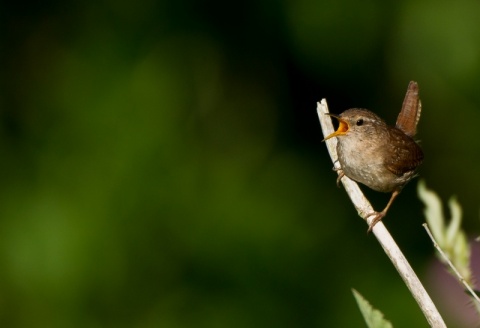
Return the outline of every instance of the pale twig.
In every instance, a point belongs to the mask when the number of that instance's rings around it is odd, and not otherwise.
[[[438,244],[432,234],[429,228],[427,223],[424,223],[423,225],[426,231],[433,243],[433,245],[437,250],[456,275],[458,279],[464,286],[478,303],[480,304],[480,300],[476,293],[475,292],[466,281],[460,273],[453,264],[445,253]]]
[[[390,259],[402,278],[420,307],[431,327],[446,327],[442,318],[428,294],[403,254],[381,221],[373,227],[373,233]],[[360,216],[370,225],[373,216],[366,218],[367,215],[374,212],[373,208],[360,189],[356,182],[344,176],[341,181],[355,208]],[[329,116],[324,114],[329,113],[326,100],[322,99],[321,103],[317,103],[317,111],[324,136],[326,136],[334,132],[333,125]],[[336,148],[337,141],[335,137],[325,141],[336,170],[340,168]]]

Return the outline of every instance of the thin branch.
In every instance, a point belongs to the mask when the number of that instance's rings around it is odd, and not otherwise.
[[[447,256],[440,247],[433,236],[429,228],[427,223],[424,223],[423,225],[426,231],[433,243],[433,245],[437,250],[456,275],[459,280],[469,292],[476,301],[480,304],[480,300],[476,293],[475,292],[466,281]]]
[[[379,221],[373,228],[373,233],[390,259],[402,278],[420,307],[431,327],[439,328],[446,326],[440,314],[418,278],[405,257],[389,233],[382,221]],[[369,225],[373,217],[365,218],[368,214],[374,212],[373,208],[360,189],[356,182],[344,176],[341,181],[354,206],[358,213]],[[317,103],[317,111],[324,136],[326,136],[334,132],[333,125],[329,116],[324,114],[329,112],[326,100],[322,99],[321,103]],[[336,138],[326,139],[326,144],[335,168],[340,168],[336,148],[337,142]]]

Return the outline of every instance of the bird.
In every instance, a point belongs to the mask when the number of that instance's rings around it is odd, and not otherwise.
[[[421,103],[418,93],[418,84],[412,80],[409,84],[402,108],[396,122],[396,126],[390,126],[376,114],[369,110],[361,108],[352,108],[345,111],[338,116],[333,114],[326,113],[339,121],[338,129],[323,139],[337,138],[337,150],[340,167],[338,171],[337,186],[341,180],[345,176],[376,191],[392,194],[385,208],[380,212],[369,213],[367,217],[374,216],[368,228],[369,233],[377,223],[385,217],[392,204],[407,183],[417,176],[418,168],[423,161],[424,157],[422,149],[414,138],[421,111]]]

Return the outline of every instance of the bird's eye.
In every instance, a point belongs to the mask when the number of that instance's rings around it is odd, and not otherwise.
[[[360,119],[356,121],[356,125],[359,126],[363,125],[364,122],[363,119]]]

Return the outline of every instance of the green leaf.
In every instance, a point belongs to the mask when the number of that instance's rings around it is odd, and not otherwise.
[[[444,247],[445,243],[445,221],[444,217],[442,204],[440,198],[431,190],[427,189],[426,184],[424,180],[420,180],[417,189],[419,198],[423,201],[426,207],[424,211],[425,216],[430,229],[433,235],[440,247]]]
[[[453,264],[457,269],[468,284],[472,286],[472,273],[470,268],[470,264],[471,252],[467,237],[463,231],[460,229],[455,238],[451,252],[451,260]]]
[[[462,210],[460,205],[455,197],[451,197],[449,201],[449,205],[451,214],[451,220],[446,231],[446,241],[445,248],[452,248],[457,235],[460,228],[462,214]]]
[[[373,308],[367,300],[358,292],[354,289],[352,289],[355,298],[366,323],[369,328],[393,328],[392,324],[384,318],[383,314],[378,310]]]

